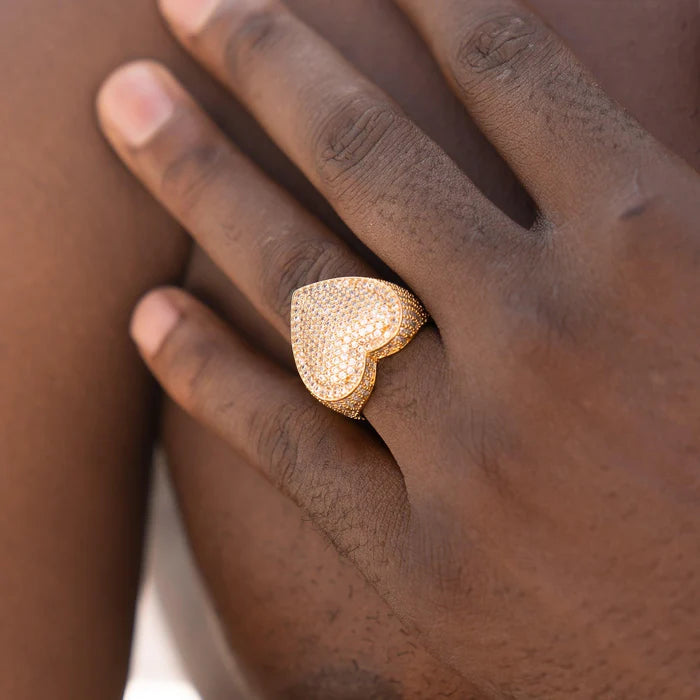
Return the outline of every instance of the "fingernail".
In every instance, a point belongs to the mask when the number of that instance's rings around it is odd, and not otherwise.
[[[153,67],[145,63],[133,63],[119,69],[109,77],[101,89],[98,101],[101,114],[108,119],[111,126],[117,130],[125,141],[133,147],[139,147],[151,140],[173,114],[174,104]]]
[[[187,33],[196,34],[205,26],[214,13],[221,0],[161,0],[160,4],[162,12],[169,21],[179,27]]]
[[[181,318],[181,313],[164,292],[156,291],[150,293],[139,302],[132,316],[130,331],[131,336],[145,356],[152,357],[159,351],[167,337]]]

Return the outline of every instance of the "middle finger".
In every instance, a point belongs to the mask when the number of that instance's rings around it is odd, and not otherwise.
[[[495,248],[515,250],[517,246],[497,246],[499,240],[515,241],[523,231],[491,203],[473,185],[448,156],[411,121],[390,98],[360,74],[328,44],[275,0],[161,0],[161,6],[181,41],[241,98],[265,129],[317,187],[355,233],[419,293],[439,325],[443,308],[447,314],[454,295],[453,274],[464,276],[465,241],[469,243],[469,263],[486,262]],[[478,285],[478,275],[469,278]]]

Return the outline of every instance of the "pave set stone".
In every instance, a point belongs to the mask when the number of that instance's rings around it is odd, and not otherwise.
[[[291,325],[292,347],[297,368],[304,383],[314,396],[328,407],[354,418],[360,417],[361,410],[368,399],[375,382],[377,361],[403,348],[427,320],[427,314],[414,296],[395,284],[375,279],[359,277],[346,277],[322,281],[296,290],[292,298]]]

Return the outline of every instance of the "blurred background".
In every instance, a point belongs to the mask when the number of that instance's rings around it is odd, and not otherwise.
[[[163,456],[159,451],[155,459],[154,482],[151,499],[143,576],[139,598],[129,680],[123,700],[230,700],[237,697],[250,697],[250,691],[246,690],[242,674],[227,648],[213,609],[192,558],[167,472]],[[177,641],[186,638],[188,665],[184,661]],[[195,680],[189,670],[194,663],[199,672]],[[195,648],[197,658],[191,658]]]

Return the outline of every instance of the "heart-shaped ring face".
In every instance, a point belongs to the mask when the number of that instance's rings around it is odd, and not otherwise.
[[[314,396],[323,402],[336,402],[348,396],[359,387],[368,372],[373,374],[376,360],[390,352],[385,352],[399,334],[402,326],[403,305],[396,286],[381,280],[359,277],[348,277],[323,281],[297,289],[292,297],[291,322],[291,335],[294,357],[301,379]]]

